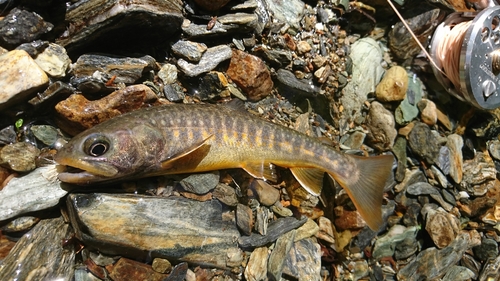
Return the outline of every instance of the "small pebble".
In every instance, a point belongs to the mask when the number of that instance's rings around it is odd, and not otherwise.
[[[403,67],[399,66],[394,66],[387,70],[379,84],[377,85],[375,93],[378,101],[385,102],[396,102],[401,101],[405,98],[408,87],[408,75],[406,71]]]

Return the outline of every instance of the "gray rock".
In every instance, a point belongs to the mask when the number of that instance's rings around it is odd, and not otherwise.
[[[175,65],[166,63],[162,66],[158,72],[158,76],[163,82],[163,83],[167,85],[175,83],[177,80],[177,73],[178,71],[176,66]]]
[[[368,128],[367,140],[370,145],[375,148],[381,151],[385,151],[390,150],[393,146],[397,135],[397,131],[395,128],[395,123],[394,118],[392,113],[384,107],[381,103],[375,101],[371,103],[371,104],[366,121],[366,125]]]
[[[232,54],[231,47],[224,45],[220,45],[215,47],[209,48],[203,55],[200,61],[196,64],[192,64],[180,58],[177,63],[181,71],[185,73],[188,76],[193,77],[212,70],[221,62],[231,58]]]
[[[176,42],[176,43],[172,45],[172,50],[176,55],[181,57],[186,60],[193,63],[199,62],[203,54],[207,49],[206,45],[202,43],[181,40]]]
[[[487,238],[483,238],[481,242],[481,245],[473,247],[474,254],[478,259],[482,261],[486,261],[489,259],[496,258],[498,255],[499,250],[498,249],[498,244],[495,240]]]
[[[52,146],[61,136],[57,129],[57,128],[54,127],[49,125],[31,125],[30,129],[38,140],[45,144],[45,145]]]
[[[182,101],[185,97],[185,95],[182,88],[177,84],[168,84],[170,85],[165,85],[164,89],[163,87],[163,92],[166,98],[171,102],[178,102]]]
[[[292,61],[292,53],[291,51],[271,49],[268,48],[263,46],[261,46],[253,49],[253,51],[256,55],[261,57],[266,61],[272,66],[276,68],[282,68],[288,66]]]
[[[386,235],[379,237],[375,243],[374,249],[372,254],[375,259],[379,259],[385,257],[389,257],[393,255],[397,245],[409,237],[414,237],[416,240],[416,236],[419,229],[415,226],[409,227],[407,228],[401,225],[396,225],[391,227]]]
[[[408,73],[409,78],[408,89],[407,88],[406,96],[397,108],[395,112],[395,118],[396,122],[400,125],[405,125],[412,121],[418,116],[419,110],[417,105],[422,98],[423,94],[423,84],[421,80],[417,78],[414,78],[412,73]]]
[[[278,238],[270,255],[268,261],[268,277],[272,280],[280,280],[285,264],[286,259],[294,242],[296,230],[294,229],[282,235]]]
[[[44,88],[49,82],[48,76],[46,74],[26,52],[21,50],[13,50],[0,56],[0,109],[3,109],[14,104],[28,99],[37,91]],[[23,73],[23,75],[19,75],[19,73]]]
[[[321,281],[321,277],[320,273],[321,267],[321,247],[313,238],[309,238],[300,240],[294,243],[287,256],[286,255],[285,264],[283,270],[283,276],[290,276],[297,280]]]
[[[250,189],[252,190],[257,194],[259,202],[263,205],[266,206],[271,206],[275,204],[280,198],[280,190],[272,186],[268,183],[262,180],[258,179],[255,180],[251,182]]]
[[[407,147],[407,142],[406,138],[402,137],[397,137],[392,148],[392,151],[396,157],[397,161],[397,167],[395,173],[395,180],[398,182],[402,182],[404,179],[406,174],[407,160],[407,155],[406,151]]]
[[[61,46],[54,43],[50,43],[44,50],[35,57],[35,61],[39,67],[43,70],[50,76],[56,78],[63,78],[69,70],[71,60],[67,54],[65,48]]]
[[[13,178],[0,192],[0,221],[6,220],[21,214],[42,210],[52,207],[58,204],[61,198],[65,196],[67,192],[64,188],[65,184],[61,183],[57,178],[56,164],[51,166],[41,167],[26,175],[18,178]]]
[[[256,214],[255,229],[259,234],[263,235],[267,235],[268,226],[269,224],[269,220],[272,216],[272,212],[266,207],[260,206],[256,208]]]
[[[424,195],[429,195],[441,205],[445,210],[450,211],[453,207],[452,205],[445,201],[437,189],[433,186],[428,183],[424,182],[417,182],[407,187],[407,193],[415,196]]]
[[[415,254],[419,249],[419,244],[417,241],[416,236],[407,236],[400,242],[396,245],[394,253],[394,256],[396,260],[404,260]]]
[[[320,89],[314,85],[312,81],[303,79],[297,79],[294,74],[290,71],[283,69],[279,69],[277,72],[277,79],[279,83],[278,86],[278,90],[284,94],[289,95],[302,95],[306,97],[310,97],[319,94]]]
[[[0,130],[0,144],[4,145],[7,144],[15,143],[17,140],[17,136],[16,131],[14,125],[10,125]]]
[[[492,158],[493,157],[495,159],[500,161],[500,140],[491,140],[487,142],[488,148],[488,150]]]
[[[480,273],[478,280],[483,281],[491,280],[492,278],[496,278],[499,276],[500,272],[500,256],[498,256],[494,259],[489,260],[484,264],[483,268]]]
[[[419,253],[415,259],[399,270],[397,274],[398,280],[406,280],[410,281],[417,280],[431,280],[447,273],[460,259],[467,249],[469,238],[469,234],[464,233],[457,236],[457,238],[447,247],[440,250],[433,247],[424,250]]]
[[[41,221],[31,230],[21,238],[11,250],[8,256],[4,258],[0,267],[0,280],[72,280],[73,276],[75,259],[75,252],[71,244],[68,248],[64,248],[61,244],[63,240],[71,236],[72,230],[70,226],[64,222],[62,217],[51,219],[46,219]]]
[[[301,226],[307,222],[307,218],[303,218],[299,220],[295,218],[291,217],[281,218],[274,221],[269,224],[266,235],[262,235],[253,233],[249,236],[243,236],[239,238],[238,242],[241,248],[251,248],[260,247],[269,243],[273,242],[284,233],[297,228]]]
[[[49,41],[36,40],[31,42],[22,44],[16,47],[15,49],[18,50],[23,50],[27,52],[32,58],[34,58],[48,47],[50,43]]]
[[[42,17],[36,13],[14,7],[0,22],[0,43],[4,46],[14,47],[22,43],[27,43],[39,39],[43,35],[49,32],[53,29],[53,24],[44,21]]]
[[[420,204],[416,203],[411,203],[413,204],[408,205],[406,211],[403,216],[403,222],[405,226],[416,226],[420,225],[419,217],[421,209],[421,208]]]
[[[219,182],[220,176],[218,170],[213,172],[207,173],[193,174],[186,177],[182,179],[179,183],[182,187],[186,191],[200,195],[205,194],[212,190],[216,187]]]
[[[469,269],[465,267],[461,266],[453,265],[451,269],[443,276],[441,280],[444,281],[464,281],[468,280],[475,279],[476,275]]]
[[[36,111],[42,110],[49,107],[54,106],[51,104],[57,101],[62,100],[68,97],[75,92],[75,89],[70,85],[60,81],[55,82],[50,84],[47,88],[43,93],[39,93],[33,98],[27,102],[32,105]]]
[[[265,0],[268,10],[274,17],[276,19],[282,22],[286,23],[295,30],[299,30],[300,26],[300,22],[304,14],[304,10],[305,6],[304,2],[297,0],[282,2],[275,0]]]
[[[205,39],[210,39],[227,36],[235,33],[240,34],[253,33],[253,31],[259,28],[259,19],[257,15],[244,13],[238,13],[234,14],[228,14],[218,17],[216,23],[212,29],[207,29],[207,24],[195,24],[191,22],[187,25],[182,26],[183,33],[187,35],[188,39],[194,39],[198,40]]]
[[[24,232],[28,231],[30,229],[40,221],[40,218],[35,217],[31,216],[22,216],[24,217],[19,217],[9,222],[1,227],[0,228],[0,229],[3,233]]]
[[[350,81],[342,90],[342,95],[339,102],[344,106],[346,114],[342,114],[340,121],[341,136],[346,129],[347,131],[350,121],[362,117],[362,110],[368,94],[374,92],[377,84],[379,83],[384,71],[381,65],[383,52],[377,42],[370,38],[364,38],[355,42],[352,46],[350,55],[353,65],[352,76]]]
[[[77,238],[87,245],[97,248],[101,252],[106,254],[127,256],[137,259],[153,256],[176,260],[182,260],[195,264],[206,264],[218,267],[227,267],[228,258],[228,252],[239,251],[236,243],[239,233],[234,222],[222,220],[222,205],[216,200],[202,202],[175,197],[164,198],[147,196],[108,194],[71,194],[67,200],[71,221],[75,229]]]
[[[438,158],[440,146],[437,139],[432,133],[430,129],[427,124],[421,123],[417,123],[409,134],[408,139],[409,145],[413,152],[418,156],[424,160],[429,164],[435,163]]]
[[[365,139],[366,135],[365,133],[358,131],[354,131],[356,132],[351,133],[348,137],[343,144],[345,146],[349,148],[350,149],[361,149],[361,145],[362,146]]]
[[[219,183],[215,188],[213,192],[213,196],[223,203],[229,206],[237,206],[238,204],[238,199],[234,188],[225,184]]]

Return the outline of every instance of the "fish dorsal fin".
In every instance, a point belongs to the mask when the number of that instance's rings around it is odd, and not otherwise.
[[[319,195],[323,187],[323,183],[324,171],[316,168],[305,168],[295,167],[290,169],[292,173],[299,183],[309,192],[314,195]]]
[[[274,164],[267,162],[260,162],[256,163],[246,163],[242,168],[253,177],[263,179],[269,180],[273,182],[276,182],[278,178],[277,177],[276,169],[274,165]]]
[[[328,174],[342,186],[346,191],[361,215],[369,227],[374,231],[378,231],[383,224],[381,210],[384,187],[389,176],[392,171],[393,157],[389,155],[385,155],[370,157],[363,157],[351,155],[346,155],[352,159],[358,169],[357,176],[347,178],[335,173],[334,171],[329,171]]]
[[[162,161],[161,160],[161,165],[163,169],[168,169],[172,167],[174,162],[179,159],[192,153],[204,145],[209,139],[213,137],[213,135],[210,135],[210,136],[203,140],[199,142],[197,142],[186,148],[184,150],[177,153]]]

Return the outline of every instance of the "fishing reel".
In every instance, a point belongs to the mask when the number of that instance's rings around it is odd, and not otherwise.
[[[500,7],[490,0],[487,6],[479,12],[464,12],[451,14],[436,28],[430,44],[431,65],[436,78],[447,91],[459,99],[481,109],[494,109],[500,106]],[[452,30],[460,25],[461,29]]]

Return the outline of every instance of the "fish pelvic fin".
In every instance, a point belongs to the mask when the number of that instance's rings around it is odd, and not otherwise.
[[[256,163],[247,163],[241,167],[243,169],[252,176],[256,178],[262,179],[269,180],[273,182],[276,182],[278,178],[277,175],[275,165],[271,163],[267,162],[260,162]]]
[[[167,159],[161,161],[161,165],[163,169],[168,169],[172,167],[176,161],[192,153],[200,148],[207,143],[207,141],[211,139],[214,135],[210,135],[210,136],[203,140],[199,142],[197,142],[187,147],[183,150],[176,154],[171,156]]]
[[[344,188],[353,202],[359,212],[369,227],[374,231],[378,231],[383,224],[381,210],[383,195],[383,191],[387,180],[391,172],[394,159],[392,155],[383,155],[371,157],[363,157],[351,155],[345,155],[351,158],[358,170],[358,176],[346,178],[334,172],[328,172],[328,174]]]
[[[303,187],[310,193],[316,196],[318,196],[322,190],[323,184],[324,171],[320,169],[312,168],[306,168],[294,167],[289,169],[295,178],[301,185]]]

